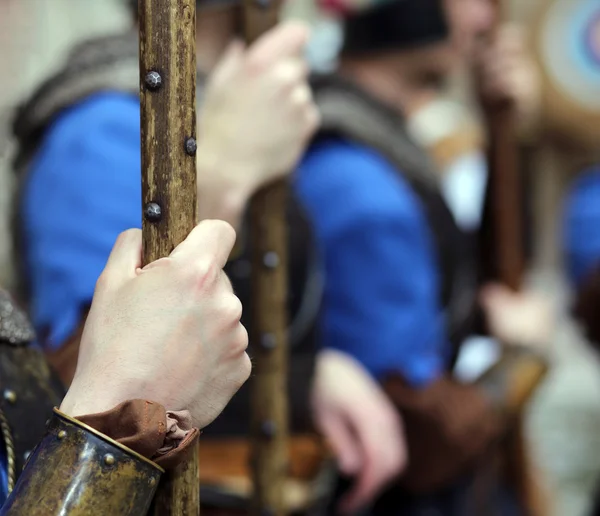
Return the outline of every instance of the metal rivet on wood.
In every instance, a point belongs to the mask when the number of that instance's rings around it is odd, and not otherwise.
[[[3,395],[4,400],[11,404],[15,404],[17,400],[17,396],[15,391],[9,389],[5,389],[7,390],[4,390]]]
[[[161,87],[162,83],[162,77],[157,71],[151,71],[146,74],[145,80],[145,84],[148,89],[152,91],[156,91]]]
[[[197,143],[195,139],[191,137],[186,139],[185,144],[185,149],[186,153],[190,156],[194,156],[196,155],[197,147]]]
[[[260,342],[261,348],[265,350],[270,351],[276,348],[277,346],[277,340],[276,336],[272,333],[266,333],[261,336]]]
[[[279,266],[280,262],[280,261],[279,257],[277,253],[272,251],[266,253],[263,258],[263,265],[269,269],[275,269]]]
[[[154,202],[150,202],[145,205],[144,211],[144,215],[147,221],[155,223],[160,221],[162,217],[162,211],[161,206]]]
[[[271,439],[276,435],[277,431],[277,425],[274,421],[270,420],[268,420],[261,423],[261,432],[262,436],[268,439]]]

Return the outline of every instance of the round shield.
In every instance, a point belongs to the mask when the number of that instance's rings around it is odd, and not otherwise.
[[[567,140],[584,148],[597,151],[600,147],[600,0],[553,0],[545,5],[541,14],[537,19],[536,36],[536,53],[543,72],[546,111],[545,115],[552,128],[556,129]]]

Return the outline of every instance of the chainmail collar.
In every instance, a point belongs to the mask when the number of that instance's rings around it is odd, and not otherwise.
[[[35,340],[35,333],[25,314],[16,306],[11,296],[5,291],[0,288],[0,343],[7,343],[14,346],[18,346],[25,345]]]

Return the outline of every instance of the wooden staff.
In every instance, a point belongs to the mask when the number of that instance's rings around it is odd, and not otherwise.
[[[494,275],[499,281],[515,291],[521,290],[525,266],[525,255],[523,247],[523,202],[522,181],[520,175],[520,153],[517,138],[516,112],[513,103],[507,100],[490,101],[482,95],[489,140],[488,155],[490,216],[493,256]],[[543,516],[547,513],[543,507],[543,497],[537,487],[526,441],[523,418],[519,417],[514,423],[504,449],[503,455],[506,465],[506,477],[516,491],[529,516]],[[503,14],[502,0],[496,0],[498,10]]]
[[[197,217],[196,160],[196,54],[195,50],[196,0],[139,0],[141,104],[142,201],[143,205],[143,259],[144,265],[171,254],[174,248],[185,239],[195,226]],[[197,449],[190,454],[191,459],[163,477],[154,502],[154,514],[162,516],[168,515],[189,516],[199,513],[198,454]]]
[[[250,211],[252,258],[252,325],[251,342],[258,344],[253,347],[255,373],[251,397],[252,419],[251,424],[252,442],[251,465],[254,489],[254,494],[251,511],[255,515],[283,516],[285,512],[284,491],[288,465],[288,428],[287,365],[288,357],[287,334],[288,319],[287,308],[287,260],[288,238],[286,217],[287,189],[285,182],[279,182],[258,192],[252,201]],[[249,45],[278,23],[278,15],[281,2],[277,0],[244,0],[244,23],[246,40]]]

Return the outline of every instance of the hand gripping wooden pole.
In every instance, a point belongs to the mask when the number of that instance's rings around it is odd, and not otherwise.
[[[287,362],[288,358],[287,337],[287,258],[288,240],[286,216],[287,186],[283,181],[260,190],[252,201],[250,209],[251,227],[252,265],[252,320],[251,339],[253,343],[254,363],[253,387],[251,396],[252,416],[251,428],[252,436],[251,468],[253,477],[254,493],[251,510],[252,514],[258,516],[283,516],[285,512],[284,491],[288,465],[288,449]],[[244,0],[245,33],[247,42],[251,44],[265,32],[277,24],[280,2],[275,0]]]
[[[508,100],[488,101],[482,96],[488,134],[488,161],[490,197],[489,197],[494,271],[498,280],[515,291],[521,290],[525,267],[525,256],[523,246],[523,201],[522,182],[520,174],[520,153],[517,138],[517,126],[515,106]],[[523,418],[519,417],[513,423],[511,431],[503,449],[507,480],[515,490],[528,516],[543,516],[547,514],[543,497],[536,481],[527,443]],[[508,0],[495,0],[500,15],[496,18],[503,21],[506,17]]]
[[[196,55],[195,50],[196,0],[139,0],[142,183],[143,223],[143,263],[147,264],[170,254],[177,245],[184,240],[194,227],[197,219],[196,160]],[[190,516],[199,514],[198,452],[194,449],[188,461],[164,476],[155,499],[153,510],[156,515]]]

